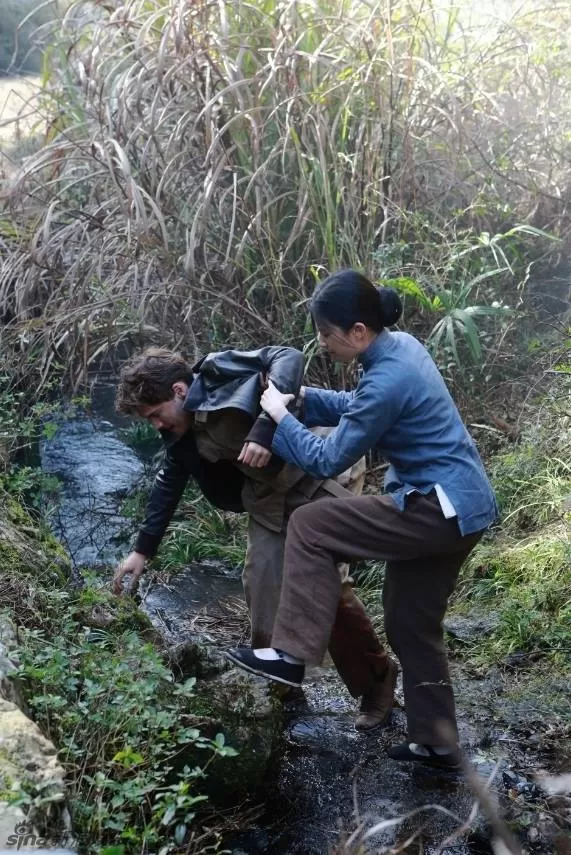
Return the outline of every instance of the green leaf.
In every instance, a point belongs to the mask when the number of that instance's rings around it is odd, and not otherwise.
[[[112,761],[120,764],[127,768],[143,763],[145,759],[141,754],[135,751],[128,745],[126,748],[118,752],[113,756]]]
[[[58,424],[54,421],[49,421],[44,423],[42,431],[43,436],[48,440],[53,439],[56,434],[58,430]]]
[[[167,809],[162,819],[161,825],[167,826],[171,823],[176,813],[176,806],[172,805],[167,808]]]
[[[461,309],[455,309],[453,315],[456,325],[462,333],[474,361],[477,362],[481,360],[482,354],[478,330],[470,314]]]
[[[382,285],[393,288],[401,293],[409,295],[415,298],[422,307],[431,310],[434,308],[432,301],[417,281],[408,277],[399,277],[395,278],[385,279],[378,280]]]
[[[513,309],[509,307],[500,305],[496,306],[487,306],[480,305],[467,307],[463,310],[473,317],[478,316],[505,316],[513,313]]]
[[[187,831],[187,826],[183,823],[179,823],[175,828],[174,833],[174,837],[175,841],[178,845],[182,844],[185,838]]]

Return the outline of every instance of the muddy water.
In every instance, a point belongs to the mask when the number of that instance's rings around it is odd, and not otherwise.
[[[366,835],[371,852],[397,850],[410,838],[415,838],[404,851],[430,853],[442,852],[448,855],[487,855],[492,852],[485,825],[480,818],[475,820],[469,839],[455,839],[455,830],[467,820],[473,805],[473,795],[462,779],[447,773],[396,764],[386,756],[385,745],[404,739],[405,718],[403,710],[395,710],[391,726],[380,733],[363,736],[354,731],[355,705],[330,667],[312,670],[305,687],[306,705],[300,704],[293,710],[285,735],[284,752],[277,775],[276,792],[262,820],[260,828],[235,841],[234,853],[284,852],[292,855],[322,855],[330,850],[344,834],[348,836],[360,827]],[[490,774],[494,767],[489,758],[482,756],[479,763],[482,775]],[[386,826],[373,834],[371,830],[381,822]],[[443,848],[439,848],[448,837],[451,841]]]
[[[332,667],[312,669],[304,688],[305,697],[289,707],[282,751],[268,786],[262,814],[254,827],[224,843],[232,855],[279,853],[286,855],[327,855],[342,837],[363,830],[370,852],[407,852],[428,855],[488,855],[493,852],[486,822],[479,813],[467,824],[471,830],[459,838],[456,830],[468,821],[475,799],[464,779],[426,769],[396,764],[387,758],[384,745],[405,738],[404,711],[395,709],[392,725],[381,733],[362,737],[353,728],[356,704],[338,680]],[[539,768],[567,771],[570,754],[546,733],[569,714],[568,687],[555,685],[552,695],[562,706],[556,711],[553,700],[524,695],[516,703],[507,696],[514,675],[498,672],[476,677],[456,666],[462,741],[483,781],[493,778],[489,786],[502,812],[513,822],[526,853],[570,853],[569,829],[561,815],[557,818],[534,782],[533,773]],[[60,474],[63,494],[54,521],[55,532],[67,546],[77,565],[108,566],[126,551],[125,536],[131,536],[130,523],[120,515],[121,500],[143,478],[144,464],[120,439],[115,425],[101,416],[64,423],[53,440],[42,447],[43,469]],[[188,568],[165,585],[152,585],[143,591],[143,606],[161,633],[174,642],[193,635],[194,619],[230,596],[241,596],[238,571],[213,561]],[[372,835],[369,831],[381,821],[385,824]]]

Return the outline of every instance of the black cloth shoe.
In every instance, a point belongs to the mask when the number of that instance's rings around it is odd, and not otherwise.
[[[441,755],[436,753],[430,746],[423,746],[429,752],[428,756],[418,754],[412,751],[407,742],[388,746],[387,752],[388,756],[400,762],[416,762],[436,768],[453,771],[459,771],[461,767],[459,752],[453,751],[448,754]]]
[[[258,658],[251,648],[244,647],[232,648],[224,654],[227,658],[239,667],[249,672],[286,685],[298,687],[302,685],[305,671],[305,665],[288,663],[284,659],[266,660]]]

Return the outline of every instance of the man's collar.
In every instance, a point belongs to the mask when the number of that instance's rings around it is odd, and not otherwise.
[[[173,432],[165,430],[160,430],[161,437],[165,447],[169,449],[176,444],[180,437]]]
[[[189,386],[183,407],[185,411],[190,412],[198,410],[204,401],[205,396],[202,377],[200,374],[196,374]]]

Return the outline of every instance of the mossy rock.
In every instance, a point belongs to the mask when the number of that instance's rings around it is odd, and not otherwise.
[[[70,571],[70,561],[64,550],[51,535],[44,531],[14,499],[3,493],[0,496],[0,570],[4,578],[10,576],[20,578],[24,576],[35,579],[38,583],[51,588],[63,586],[69,577]]]
[[[4,820],[11,814],[16,821],[21,813],[15,801],[27,802],[28,811],[26,819],[44,837],[61,837],[69,831],[69,818],[66,804],[63,769],[58,761],[55,747],[42,734],[37,726],[25,716],[15,704],[0,698],[0,814]],[[3,822],[3,831],[10,830],[10,823]],[[6,845],[7,840],[0,840],[0,846]]]
[[[225,743],[239,753],[234,757],[216,757],[209,766],[207,778],[203,788],[214,804],[221,805],[247,797],[259,795],[266,786],[281,744],[283,724],[281,702],[267,681],[232,668],[211,680],[202,681],[196,685],[196,693],[191,702],[192,712],[196,718],[193,722],[203,736],[214,740],[218,734],[224,734]],[[187,765],[191,768],[203,762],[203,754],[195,746],[190,746],[181,759],[181,766]]]
[[[162,643],[161,637],[154,628],[148,616],[138,608],[136,601],[127,596],[120,597],[113,595],[109,589],[89,586],[82,589],[72,607],[75,619],[82,624],[98,628],[103,628],[115,635],[120,635],[126,632],[137,632],[146,642],[150,642],[160,647]]]
[[[177,680],[192,677],[199,679],[210,679],[229,669],[229,663],[219,648],[213,645],[209,639],[198,634],[169,648],[166,653],[166,662],[173,672]]]

